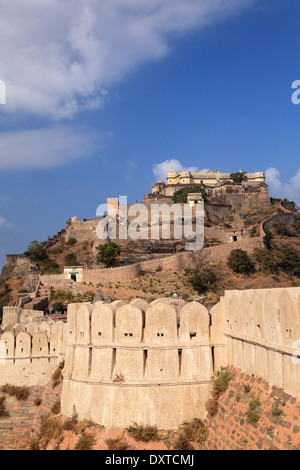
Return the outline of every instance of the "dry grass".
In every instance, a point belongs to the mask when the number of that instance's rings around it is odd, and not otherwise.
[[[123,435],[120,435],[115,438],[111,438],[106,440],[105,442],[108,448],[108,450],[114,450],[119,451],[128,450],[129,448],[129,446]]]
[[[81,435],[77,443],[76,442],[75,450],[85,451],[92,450],[96,442],[95,438],[93,434],[85,434]]]
[[[152,441],[157,441],[159,440],[158,429],[156,426],[145,425],[145,426],[141,424],[140,425],[135,422],[133,425],[127,428],[126,429],[129,435],[136,440],[139,441],[147,442]]]
[[[11,396],[15,396],[17,400],[22,401],[20,400],[24,401],[27,400],[30,394],[29,389],[26,387],[12,386],[14,385],[5,384],[7,385],[2,386],[1,389],[0,389],[2,393],[7,394]]]

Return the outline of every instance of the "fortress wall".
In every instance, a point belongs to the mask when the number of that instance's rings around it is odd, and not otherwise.
[[[0,341],[0,385],[10,384],[22,386],[45,385],[49,382],[53,373],[65,356],[66,345],[65,340],[65,328],[62,322],[58,322],[52,325],[38,325],[33,323],[26,325],[17,324],[1,334]]]
[[[262,376],[273,385],[283,388],[287,393],[296,396],[300,396],[300,369],[298,356],[300,356],[299,344],[300,332],[300,288],[283,288],[281,289],[271,289],[240,291],[227,291],[221,302],[225,317],[224,321],[226,327],[225,334],[227,338],[227,355],[228,363],[242,370]]]
[[[186,304],[177,311],[168,299],[154,301],[151,305],[141,299],[114,309],[110,304],[71,306],[68,313],[68,342],[64,375],[64,381],[61,405],[63,414],[71,416],[75,407],[80,418],[92,419],[97,423],[107,426],[127,426],[132,421],[155,424],[164,428],[175,428],[186,419],[191,419],[196,416],[205,417],[205,402],[209,396],[214,365],[210,333],[210,317],[206,308],[197,302]],[[223,335],[216,348],[224,351],[225,345]]]
[[[170,270],[175,271],[182,270],[190,266],[189,250],[175,255],[137,263],[131,265],[113,268],[95,269],[83,269],[83,281],[87,283],[91,283],[95,284],[100,283],[113,283],[132,280],[138,277],[139,272],[143,270],[146,271],[155,272],[157,268],[161,266],[165,270]],[[251,254],[255,248],[262,248],[264,245],[263,237],[256,237],[256,238],[238,241],[232,244],[226,244],[202,249],[202,251],[208,257],[208,261],[222,261],[226,262],[229,255],[233,249],[242,249]]]
[[[285,210],[285,212],[279,213],[269,218],[265,221],[263,222],[262,227],[263,231],[268,230],[269,230],[276,224],[283,223],[287,225],[288,225],[295,221],[295,215],[289,211]]]

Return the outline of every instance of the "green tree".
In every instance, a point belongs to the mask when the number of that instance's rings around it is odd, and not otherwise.
[[[261,248],[263,249],[255,249],[254,254],[254,259],[258,262],[260,266],[260,270],[265,273],[272,273],[274,272],[276,268],[276,264],[274,255],[273,251],[266,248]]]
[[[56,310],[61,312],[63,309],[63,303],[59,302],[55,302],[53,305],[53,308]]]
[[[201,193],[205,202],[207,195],[205,189],[201,186],[195,185],[197,186],[188,186],[176,191],[172,197],[173,202],[176,203],[186,203],[188,194],[193,193]]]
[[[238,171],[240,172],[232,173],[230,175],[230,179],[232,179],[232,181],[236,183],[240,183],[248,180],[246,173],[247,172]]]
[[[205,293],[208,289],[212,287],[216,280],[216,275],[214,269],[206,262],[206,257],[200,250],[199,252],[191,253],[190,256],[190,268],[185,269],[185,274],[187,281],[193,288],[196,291],[200,294]]]
[[[42,261],[48,258],[48,254],[43,244],[44,243],[40,243],[36,240],[32,241],[27,249],[27,251],[25,251],[25,255],[27,255],[31,260],[32,261],[37,263]]]
[[[286,273],[290,275],[293,275],[299,277],[300,275],[300,257],[299,252],[295,249],[291,247],[286,247],[288,248],[282,248],[278,251],[277,262],[277,267]]]
[[[246,251],[239,249],[235,249],[237,250],[232,250],[228,258],[228,265],[234,272],[244,274],[249,274],[253,271],[254,267],[253,263]]]
[[[108,267],[113,265],[116,259],[121,253],[121,249],[116,243],[112,242],[109,243],[100,245],[96,248],[98,252],[97,261],[98,262],[103,263]]]

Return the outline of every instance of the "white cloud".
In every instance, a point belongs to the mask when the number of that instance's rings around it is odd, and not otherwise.
[[[14,227],[13,224],[12,224],[6,220],[3,216],[0,215],[0,228],[12,229]]]
[[[89,156],[100,147],[102,139],[106,139],[98,135],[93,131],[84,129],[80,132],[67,126],[58,126],[51,128],[20,131],[4,132],[0,134],[0,170],[7,169],[21,170],[44,169],[66,164],[77,159]]]
[[[165,180],[169,171],[173,170],[177,173],[184,171],[199,172],[205,172],[209,170],[205,169],[201,169],[200,171],[197,167],[190,167],[186,168],[182,165],[180,161],[175,159],[170,159],[172,160],[166,160],[153,166],[152,170],[156,178],[159,179]]]
[[[242,11],[257,0],[63,0],[15,0],[11,1],[0,0],[0,78],[7,83],[7,104],[1,107],[2,112],[12,112],[23,111],[47,116],[56,119],[73,117],[79,109],[91,109],[102,106],[105,102],[108,88],[121,80],[141,64],[163,58],[169,53],[174,38],[194,30],[208,26]]]
[[[266,170],[266,181],[269,186],[270,195],[274,197],[285,198],[292,200],[298,204],[300,204],[300,168],[296,173],[290,180],[288,183],[282,183],[280,176],[280,171],[275,168],[270,168]]]

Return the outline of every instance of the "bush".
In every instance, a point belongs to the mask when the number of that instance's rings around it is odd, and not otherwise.
[[[60,414],[61,410],[60,400],[57,400],[53,405],[51,409],[51,413],[55,414],[56,415]]]
[[[40,243],[36,240],[31,242],[25,253],[31,260],[32,261],[38,263],[48,258],[48,254],[43,244],[44,243]]]
[[[177,191],[176,191],[172,197],[173,202],[176,203],[186,203],[188,194],[195,193],[201,193],[205,202],[207,195],[205,189],[201,186],[196,185],[194,186],[188,186]]]
[[[71,431],[75,431],[76,427],[78,423],[78,415],[74,410],[72,417],[67,419],[63,425],[63,430]]]
[[[295,236],[295,235],[286,224],[282,223],[277,223],[279,224],[274,224],[273,227],[278,235],[286,237],[290,237]]]
[[[77,243],[77,241],[74,237],[70,237],[67,242],[68,244],[68,245],[72,246]]]
[[[237,250],[232,250],[228,258],[228,265],[234,272],[242,274],[247,274],[247,275],[253,272],[254,267],[252,262],[249,256],[246,251],[239,249],[235,249]]]
[[[174,442],[172,448],[173,450],[177,450],[181,451],[186,450],[193,450],[193,448],[187,438],[180,434]]]
[[[138,425],[139,424],[135,423],[133,425],[127,428],[126,429],[129,435],[135,439],[136,440],[145,442],[154,441],[158,440],[158,428],[155,426],[148,426],[150,425],[143,426],[142,424]]]
[[[85,434],[81,436],[76,444],[75,449],[75,450],[79,450],[83,451],[92,450],[92,449],[96,442],[96,440],[94,436],[90,434]]]
[[[79,263],[75,254],[73,253],[71,253],[66,256],[64,262],[66,267],[67,266],[78,266],[79,264]]]
[[[1,398],[0,396],[0,417],[3,418],[9,417],[9,414],[7,410],[6,409],[5,403],[6,399],[3,395]]]
[[[255,249],[254,252],[254,259],[258,262],[260,266],[260,270],[265,273],[273,273],[275,270],[276,265],[273,251],[270,250],[265,248],[261,248],[263,249]]]
[[[47,258],[42,261],[39,264],[42,271],[42,274],[60,274],[59,265],[53,260],[49,258]]]
[[[194,290],[201,294],[206,292],[216,281],[216,276],[215,271],[212,267],[208,265],[205,254],[204,256],[202,252],[199,252],[190,254],[190,260],[191,268],[185,269],[185,275],[188,283],[192,286]]]
[[[113,242],[100,245],[96,248],[98,252],[97,261],[98,262],[103,263],[108,267],[113,265],[116,260],[116,259],[121,253],[121,249],[116,243]]]
[[[300,257],[299,253],[296,249],[292,248],[282,248],[278,253],[277,262],[277,267],[289,275],[300,276]]]
[[[248,410],[246,414],[247,419],[250,424],[254,424],[260,419],[260,415],[257,409],[260,405],[261,404],[260,401],[259,397],[252,399],[249,404]]]
[[[207,434],[207,428],[204,424],[203,421],[198,418],[194,418],[194,419],[188,422],[185,422],[181,425],[180,430],[181,432],[183,437],[190,441],[202,444],[206,440]]]
[[[17,400],[22,401],[24,401],[28,399],[30,393],[28,388],[26,387],[15,386],[7,384],[3,386],[2,386],[0,390],[3,392],[1,393],[7,394],[11,396],[15,396]]]
[[[116,438],[107,439],[105,442],[109,450],[115,450],[119,451],[128,450],[129,447],[125,439],[121,436],[120,436]]]
[[[212,392],[211,396],[207,401],[205,405],[206,410],[212,417],[216,414],[218,407],[218,402],[221,395],[225,393],[228,387],[231,380],[231,376],[230,373],[225,371],[226,372],[221,372],[217,374],[217,377],[214,382],[212,388]]]
[[[39,438],[40,446],[44,449],[46,449],[49,442],[53,439],[57,439],[61,436],[62,426],[60,419],[51,417],[49,413],[48,415],[43,415],[41,418],[41,422],[39,434]]]

